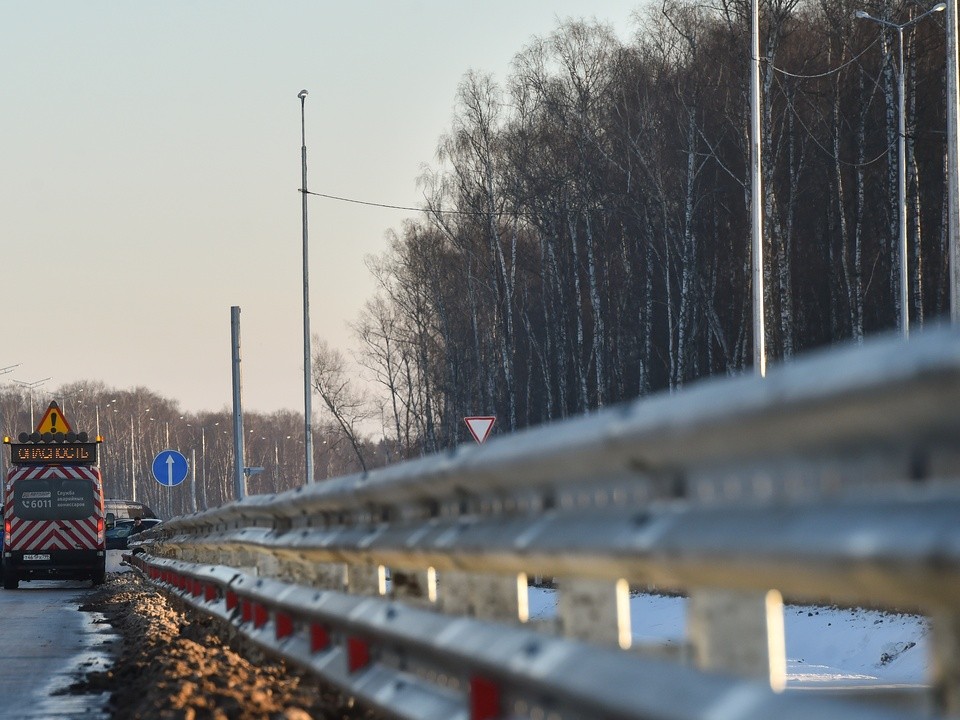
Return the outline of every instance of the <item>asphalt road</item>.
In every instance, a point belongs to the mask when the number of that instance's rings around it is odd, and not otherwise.
[[[110,666],[109,645],[115,638],[111,626],[97,622],[103,619],[95,613],[80,612],[79,608],[92,591],[89,582],[21,582],[19,590],[0,590],[0,718],[15,720],[23,718],[75,719],[80,718],[100,719],[109,717],[106,711],[107,695],[80,695],[58,694],[78,680],[79,673],[105,669]],[[107,572],[120,572],[120,551],[108,551]]]

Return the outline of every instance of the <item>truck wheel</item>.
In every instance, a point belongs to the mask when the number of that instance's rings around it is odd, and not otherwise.
[[[3,574],[3,588],[7,590],[12,590],[17,589],[19,585],[19,581],[16,574],[13,570],[6,569]]]
[[[90,581],[95,588],[98,585],[103,585],[107,580],[107,562],[105,558],[102,565],[97,568],[90,577]]]

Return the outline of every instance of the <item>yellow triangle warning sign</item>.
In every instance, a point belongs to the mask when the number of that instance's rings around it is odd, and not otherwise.
[[[64,416],[57,403],[51,402],[37,427],[37,431],[41,434],[48,432],[54,433],[58,432],[65,433],[70,432],[72,428]]]

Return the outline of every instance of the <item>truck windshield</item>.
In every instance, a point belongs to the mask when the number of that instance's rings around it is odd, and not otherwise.
[[[62,479],[21,480],[14,487],[14,514],[24,520],[79,519],[89,517],[95,513],[93,486],[90,482]]]

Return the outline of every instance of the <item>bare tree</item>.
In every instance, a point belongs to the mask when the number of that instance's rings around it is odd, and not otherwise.
[[[345,358],[341,352],[331,347],[318,336],[314,336],[312,352],[313,370],[313,386],[323,401],[326,409],[350,444],[363,471],[367,472],[367,463],[365,459],[360,434],[360,425],[375,417],[367,397],[351,380]]]

